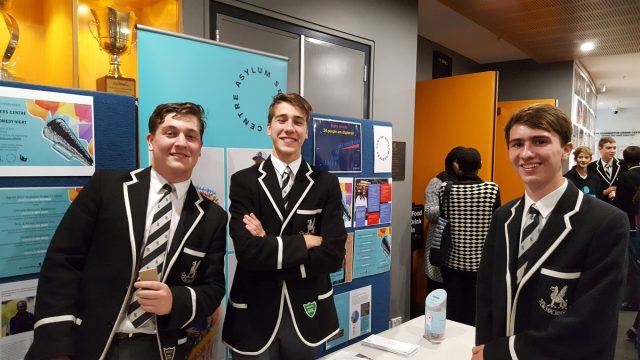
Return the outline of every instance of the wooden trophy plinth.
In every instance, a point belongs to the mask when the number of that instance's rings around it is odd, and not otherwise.
[[[96,80],[96,87],[98,91],[102,91],[112,93],[132,96],[136,98],[136,82],[134,78],[116,77],[106,75]]]

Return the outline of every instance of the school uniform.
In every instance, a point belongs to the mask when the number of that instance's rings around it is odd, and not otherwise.
[[[302,160],[290,191],[288,207],[284,203],[278,178],[271,156],[262,163],[240,171],[232,175],[230,189],[230,220],[229,231],[234,244],[238,263],[229,297],[222,334],[223,340],[233,351],[243,355],[260,355],[271,345],[282,321],[284,312],[288,312],[287,321],[292,321],[299,340],[309,347],[319,346],[339,331],[338,323],[329,274],[340,268],[344,259],[346,235],[342,218],[341,193],[337,177],[327,172],[318,170]],[[242,219],[252,212],[260,221],[266,233],[264,237],[252,236],[246,229]],[[319,235],[323,240],[321,246],[307,250],[303,234]]]
[[[627,166],[624,160],[613,158],[610,164],[611,166],[611,175],[608,175],[604,164],[601,159],[591,162],[588,166],[588,172],[596,174],[600,178],[603,190],[609,187],[617,185],[619,174],[624,171],[627,170]],[[599,198],[612,204],[613,200],[606,196],[602,194],[601,190],[598,198]]]
[[[147,216],[151,167],[130,172],[97,171],[70,206],[55,233],[41,269],[36,301],[34,341],[25,359],[48,359],[55,356],[67,355],[74,359],[104,359],[117,336],[118,327],[128,310],[134,283],[137,279]],[[172,292],[173,304],[170,314],[154,316],[158,328],[154,335],[157,353],[149,354],[149,358],[172,359],[184,358],[186,338],[185,327],[195,319],[203,319],[212,314],[225,294],[224,263],[227,215],[222,208],[201,196],[190,183],[186,192],[180,218],[166,253],[164,269],[161,281],[167,284]]]
[[[538,238],[529,249],[529,260],[518,284],[516,277],[525,198],[516,199],[499,208],[494,215],[487,237],[478,274],[477,295],[476,344],[485,344],[484,359],[517,359],[524,360],[565,359],[613,359],[616,341],[618,313],[625,281],[628,239],[628,225],[625,214],[611,205],[587,196],[568,181],[558,201],[546,218]]]

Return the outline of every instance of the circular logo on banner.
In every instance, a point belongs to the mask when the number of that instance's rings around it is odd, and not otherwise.
[[[252,131],[259,132],[263,132],[266,127],[266,107],[260,105],[265,103],[264,94],[270,93],[267,106],[271,103],[271,97],[282,92],[280,81],[272,78],[272,74],[270,70],[261,66],[251,66],[243,69],[239,72],[233,85],[233,110],[236,116],[235,120],[244,127]]]
[[[391,143],[387,137],[385,136],[380,136],[376,141],[376,156],[381,160],[387,160],[389,156],[391,153]]]

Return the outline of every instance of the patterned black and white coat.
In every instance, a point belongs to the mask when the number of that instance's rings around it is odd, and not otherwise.
[[[440,204],[441,213],[450,221],[451,243],[445,265],[456,270],[476,272],[478,270],[485,238],[489,228],[493,212],[500,206],[500,199],[498,185],[492,182],[472,181],[460,181],[452,184],[451,191],[449,195],[449,202]],[[440,191],[440,198],[442,198],[446,183],[442,183]]]

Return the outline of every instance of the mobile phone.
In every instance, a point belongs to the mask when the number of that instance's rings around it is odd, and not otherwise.
[[[158,273],[156,268],[152,268],[145,270],[141,270],[139,273],[139,280],[142,281],[159,281],[158,278]]]

